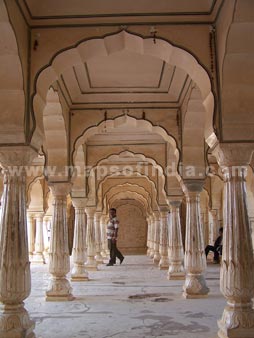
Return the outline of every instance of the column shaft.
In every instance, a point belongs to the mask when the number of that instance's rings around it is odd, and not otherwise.
[[[223,253],[221,269],[221,291],[227,300],[227,305],[224,310],[221,320],[218,323],[220,328],[218,335],[221,338],[228,338],[232,337],[241,338],[254,337],[254,313],[252,301],[254,294],[254,267],[253,252],[250,229],[247,211],[246,199],[245,176],[246,167],[242,170],[236,170],[232,167],[225,168],[225,201],[225,222],[223,234]]]
[[[73,300],[72,289],[66,275],[70,270],[70,263],[68,243],[68,232],[66,216],[66,206],[67,196],[70,191],[70,183],[66,182],[67,183],[51,183],[50,185],[54,198],[54,205],[51,233],[51,237],[49,255],[49,271],[51,274],[51,279],[46,294],[46,301],[60,301]]]
[[[96,254],[95,259],[98,265],[99,264],[103,264],[103,259],[101,255],[102,246],[101,243],[101,239],[102,237],[100,223],[101,216],[101,212],[97,212],[96,211],[94,220],[95,230],[95,236],[96,250]]]
[[[30,319],[23,302],[29,296],[31,289],[31,282],[30,267],[28,250],[26,200],[26,173],[23,166],[31,163],[36,154],[31,148],[23,146],[23,147],[13,147],[6,148],[2,147],[0,150],[0,160],[1,164],[4,168],[4,188],[2,200],[2,210],[0,224],[0,327],[0,338],[34,338],[35,336],[33,332],[34,324]]]
[[[150,252],[149,257],[152,258],[154,257],[154,249],[155,233],[155,219],[153,215],[151,216],[150,217],[151,226],[150,239]]]
[[[86,236],[87,254],[87,260],[85,264],[87,270],[93,271],[97,271],[97,264],[95,258],[96,251],[95,242],[95,231],[94,216],[96,209],[95,207],[88,207],[86,208],[87,220],[87,232]]]
[[[186,218],[186,232],[185,255],[185,264],[186,276],[185,283],[183,287],[184,292],[183,294],[185,298],[199,298],[206,297],[209,291],[203,274],[206,268],[206,259],[204,251],[203,231],[200,219],[200,191],[201,193],[204,181],[194,180],[189,180],[184,182],[187,189],[186,194],[187,209]]]
[[[33,257],[33,261],[31,262],[36,263],[45,264],[45,258],[43,253],[44,251],[44,244],[43,225],[43,214],[39,214],[35,216],[36,224],[36,230],[35,247],[35,251]]]
[[[158,264],[160,260],[159,246],[160,242],[160,217],[159,212],[155,212],[154,230],[154,251],[153,262],[156,264]]]
[[[33,259],[33,255],[35,248],[35,244],[34,227],[34,216],[29,211],[27,214],[27,225],[28,237],[28,241],[29,257],[31,261]]]
[[[183,247],[181,229],[181,225],[179,209],[181,204],[181,200],[177,200],[171,199],[170,202],[171,210],[169,228],[169,245],[168,250],[169,260],[168,279],[185,279],[185,274],[183,266],[183,260],[184,258]]]
[[[86,225],[85,208],[87,199],[83,198],[73,198],[72,200],[75,210],[74,238],[73,245],[72,254],[74,266],[72,270],[71,279],[74,281],[84,281],[88,280],[88,273],[85,268],[86,252]]]
[[[161,270],[165,270],[168,269],[169,265],[168,256],[168,211],[161,211],[160,214],[160,243],[159,250],[160,256],[159,267]]]

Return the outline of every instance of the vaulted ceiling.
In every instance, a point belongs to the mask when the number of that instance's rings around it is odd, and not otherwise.
[[[191,80],[185,72],[177,67],[166,64],[162,60],[146,55],[139,55],[125,50],[120,52],[112,54],[108,56],[96,57],[83,64],[74,66],[65,71],[58,82],[59,87],[72,108],[99,106],[105,107],[105,104],[125,104],[134,103],[138,105],[147,104],[165,103],[169,106],[176,107],[180,106],[191,83]]]

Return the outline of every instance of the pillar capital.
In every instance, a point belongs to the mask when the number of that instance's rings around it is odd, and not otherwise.
[[[153,214],[153,219],[155,220],[159,220],[160,216],[160,212],[158,211],[154,211]]]
[[[65,197],[70,193],[72,184],[69,182],[49,182],[48,184],[53,193],[54,197],[61,197],[61,196]]]
[[[101,215],[102,217],[102,212],[100,211],[96,211],[94,217],[95,215],[95,221],[100,221]]]
[[[167,199],[169,204],[172,209],[172,207],[176,208],[179,208],[182,202],[183,198],[183,196],[179,195],[175,195],[171,196],[167,196]]]
[[[96,211],[96,207],[88,206],[90,207],[87,207],[86,206],[85,211],[89,218],[90,217],[94,217],[94,215]]]
[[[253,144],[249,143],[219,143],[213,150],[213,154],[216,158],[218,163],[221,167],[240,166],[246,166],[250,163],[253,151]]]
[[[30,164],[37,155],[37,151],[29,146],[16,146],[14,147],[0,147],[0,160],[1,164],[5,169],[9,166],[22,166]]]
[[[184,179],[184,184],[186,189],[186,193],[200,193],[202,191],[204,184],[204,179]]]
[[[87,201],[89,199],[85,198],[79,198],[73,197],[72,199],[72,203],[75,209],[82,209],[86,207]]]
[[[36,212],[34,215],[34,217],[39,219],[43,219],[45,213],[43,212]]]
[[[160,216],[163,217],[167,217],[169,210],[169,206],[165,205],[166,206],[160,206]]]

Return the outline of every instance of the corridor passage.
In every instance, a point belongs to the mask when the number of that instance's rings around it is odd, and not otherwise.
[[[110,267],[99,265],[99,272],[89,272],[90,282],[72,282],[74,301],[66,302],[45,302],[45,292],[48,284],[49,276],[47,265],[32,265],[32,293],[25,303],[31,317],[36,323],[35,333],[37,338],[140,338],[159,337],[166,338],[170,337],[179,338],[214,338],[218,330],[217,321],[221,316],[226,301],[219,292],[219,266],[209,264],[206,273],[207,284],[211,291],[207,299],[199,299],[187,300],[182,297],[182,289],[183,281],[167,281],[167,271],[160,271],[147,256],[126,256],[123,264]]]

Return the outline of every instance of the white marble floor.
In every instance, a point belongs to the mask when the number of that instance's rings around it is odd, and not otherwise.
[[[127,256],[122,265],[107,267],[101,264],[99,272],[90,272],[91,281],[85,282],[78,282],[72,283],[75,300],[70,302],[45,302],[45,292],[49,277],[47,265],[41,266],[32,266],[32,293],[25,303],[32,319],[36,321],[35,333],[37,338],[142,338],[159,337],[166,338],[170,337],[181,338],[215,338],[217,331],[217,321],[221,316],[225,302],[219,290],[219,265],[208,265],[206,276],[210,292],[209,297],[205,299],[187,300],[182,297],[182,287],[183,281],[167,281],[166,276],[166,271],[161,271],[145,256]]]

